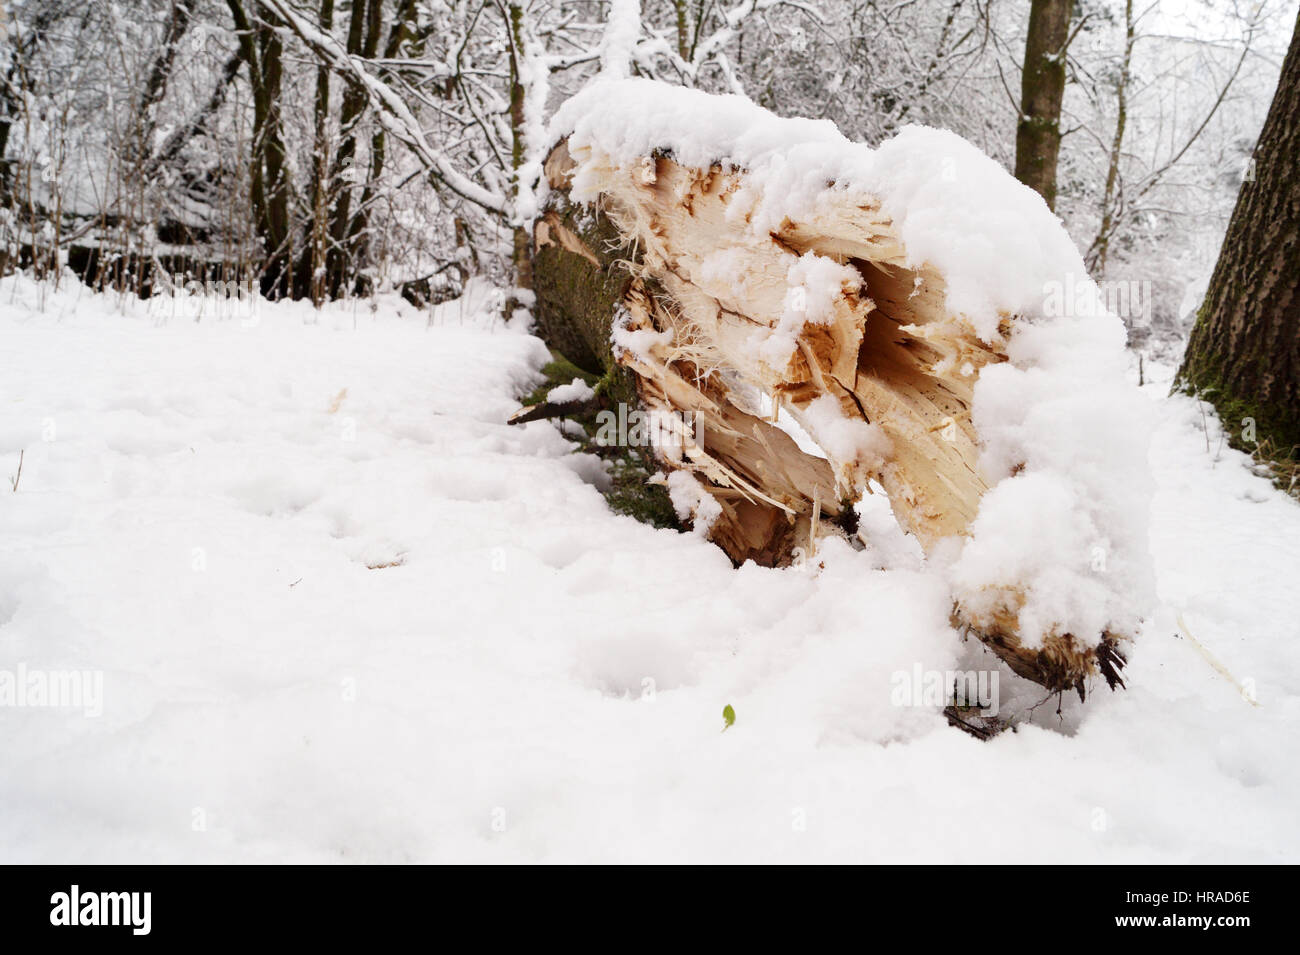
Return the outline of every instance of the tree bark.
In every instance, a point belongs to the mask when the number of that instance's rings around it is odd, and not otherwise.
[[[13,200],[12,192],[14,183],[13,169],[6,157],[8,141],[14,124],[24,113],[28,106],[23,92],[26,85],[26,65],[40,45],[45,41],[47,34],[62,12],[57,5],[48,5],[38,9],[29,28],[14,42],[10,44],[9,57],[3,78],[0,82],[0,206],[9,208]],[[6,35],[10,27],[6,23]]]
[[[1194,389],[1214,405],[1235,445],[1248,450],[1259,448],[1267,457],[1295,459],[1300,442],[1300,177],[1296,170],[1296,156],[1300,154],[1300,22],[1299,18],[1272,103],[1239,194],[1212,278],[1192,332],[1178,378],[1183,387]]]
[[[524,6],[520,3],[511,3],[508,9],[510,84],[509,113],[511,122],[512,146],[511,160],[513,184],[517,195],[520,187],[519,178],[525,157],[526,92],[521,75],[522,60],[525,55]],[[528,229],[522,223],[516,223],[512,230],[512,261],[515,283],[518,288],[531,289],[533,282],[532,250]]]
[[[1117,118],[1108,159],[1107,174],[1101,206],[1101,219],[1098,231],[1084,259],[1091,274],[1100,280],[1104,275],[1112,236],[1116,223],[1116,205],[1122,196],[1119,173],[1127,121],[1127,100],[1131,74],[1132,55],[1136,39],[1133,0],[1125,0],[1125,46],[1116,87],[1117,105]]]
[[[387,141],[382,125],[371,136],[369,173],[349,230],[348,243],[350,259],[355,263],[365,263],[370,256],[369,225],[371,208],[380,194],[379,181],[385,167]],[[390,61],[396,59],[404,43],[416,36],[418,27],[418,10],[415,0],[402,0],[390,28],[383,52],[383,58]],[[386,75],[381,71],[380,75],[386,79]]]
[[[261,159],[266,171],[265,241],[268,253],[263,282],[266,293],[275,298],[292,295],[293,251],[293,227],[290,217],[290,182],[281,119],[283,62],[283,43],[277,31],[269,27],[259,27],[258,37],[263,74],[263,90],[264,102],[256,137],[261,147]]]
[[[312,213],[310,256],[306,259],[309,274],[304,279],[314,305],[318,308],[324,303],[328,289],[326,261],[329,246],[328,237],[328,192],[329,178],[328,141],[330,102],[330,69],[323,63],[317,66],[316,86],[314,103]],[[329,33],[333,27],[334,0],[321,0],[319,24],[323,32]]]
[[[167,92],[175,62],[177,49],[182,38],[189,27],[197,0],[173,0],[160,47],[153,61],[136,109],[136,118],[139,125],[133,141],[128,141],[128,147],[134,153],[130,158],[136,161],[143,161],[150,153],[156,125],[156,110]]]
[[[276,30],[262,22],[254,25],[241,0],[226,0],[236,27],[241,54],[248,65],[248,74],[254,102],[253,139],[250,151],[250,193],[256,229],[264,250],[261,284],[262,293],[271,299],[291,294],[293,270],[292,238],[289,212],[291,191],[280,117],[282,66],[282,42]],[[261,9],[262,19],[275,21],[269,11]]]
[[[364,90],[351,83],[344,92],[340,115],[341,141],[335,156],[330,177],[330,190],[335,199],[330,225],[330,247],[328,256],[329,290],[331,297],[337,297],[344,291],[349,274],[356,272],[349,241],[353,227],[353,183],[360,123],[364,115],[368,101]],[[381,22],[379,7],[380,0],[353,0],[346,47],[347,54],[373,60],[377,52]]]
[[[160,167],[174,160],[185,146],[204,131],[204,127],[221,106],[224,101],[227,89],[233,81],[244,61],[242,53],[236,52],[224,64],[209,96],[200,109],[189,121],[173,130],[144,166],[144,175],[150,175]]]
[[[1050,208],[1054,209],[1057,193],[1057,167],[1061,137],[1059,121],[1066,76],[1065,56],[1073,0],[1032,0],[1022,78],[1021,114],[1017,126],[1015,177],[1042,195]]]

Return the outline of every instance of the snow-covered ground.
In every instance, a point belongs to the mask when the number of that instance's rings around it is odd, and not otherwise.
[[[712,544],[611,514],[596,487],[602,471],[546,421],[512,428],[503,423],[547,356],[537,338],[488,318],[486,291],[428,314],[404,305],[234,307],[190,320],[193,305],[126,304],[73,287],[54,293],[13,277],[0,285],[0,673],[101,673],[102,697],[83,707],[0,706],[0,861],[640,861],[1191,862],[1300,860],[1298,812],[1300,508],[1246,469],[1189,399],[1166,399],[1168,370],[1148,387],[1157,413],[1151,541],[1162,602],[1130,654],[1128,690],[1057,703],[1001,670],[1001,710],[1020,726],[984,743],[948,726],[936,707],[897,706],[896,673],[994,667],[993,658],[949,629],[946,585],[906,553],[824,544],[817,567],[736,570]]]

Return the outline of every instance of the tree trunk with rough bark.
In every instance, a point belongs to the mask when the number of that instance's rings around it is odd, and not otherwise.
[[[254,23],[241,0],[227,0],[239,37],[240,53],[247,65],[254,103],[253,137],[250,159],[250,195],[256,229],[264,249],[261,283],[261,292],[270,299],[291,295],[293,272],[292,225],[290,220],[291,188],[280,114],[283,42],[277,30],[269,25],[276,20],[270,12],[259,7],[259,23]]]
[[[1057,191],[1057,166],[1061,139],[1060,115],[1066,77],[1066,48],[1069,37],[1068,29],[1074,0],[1032,0],[1022,77],[1022,96],[1019,121],[1017,127],[1015,177],[1043,196],[1049,207],[1054,209]]]
[[[1298,20],[1271,107],[1236,203],[1213,276],[1186,349],[1178,380],[1212,402],[1235,445],[1250,450],[1259,445],[1268,457],[1295,460],[1300,448],[1300,177],[1295,166],[1300,150],[1300,24]]]

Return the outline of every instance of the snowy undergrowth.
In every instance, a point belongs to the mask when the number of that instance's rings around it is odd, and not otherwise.
[[[263,306],[254,321],[171,318],[72,288],[50,294],[12,277],[0,283],[0,468],[9,479],[24,460],[17,491],[0,484],[0,668],[103,670],[103,713],[0,706],[0,858],[5,861],[798,860],[962,862],[1296,860],[1300,831],[1295,814],[1296,622],[1289,595],[1300,560],[1300,510],[1227,450],[1207,454],[1198,406],[1149,384],[1158,425],[1150,462],[1158,485],[1150,520],[1162,605],[1131,653],[1128,691],[1025,711],[1042,693],[1001,670],[1003,710],[1021,713],[1022,726],[985,744],[947,726],[937,708],[893,705],[896,672],[994,666],[992,657],[948,628],[945,585],[906,556],[829,544],[803,569],[735,568],[707,541],[611,515],[594,485],[600,468],[546,421],[512,428],[503,423],[548,357],[540,340],[488,317],[489,296],[423,313],[395,300],[370,309]],[[1198,644],[1238,681],[1253,680],[1256,708],[1179,632],[1178,613]],[[721,733],[726,703],[737,722]]]

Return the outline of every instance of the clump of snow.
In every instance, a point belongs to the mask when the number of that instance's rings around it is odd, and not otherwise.
[[[905,532],[898,523],[884,490],[877,482],[871,481],[866,491],[854,506],[859,520],[857,536],[875,566],[881,569],[901,569],[919,572],[924,567],[925,556],[917,537]]]
[[[861,277],[855,269],[809,250],[801,256],[789,267],[787,274],[788,289],[784,302],[784,313],[817,324],[827,324],[833,319],[833,305],[847,291],[858,291],[861,286]]]
[[[673,337],[672,328],[659,333],[651,328],[640,328],[634,329],[630,327],[631,316],[625,308],[620,305],[616,309],[611,325],[611,339],[616,357],[626,351],[641,361],[651,361],[651,349],[656,346],[665,346],[672,343]]]
[[[700,266],[700,280],[708,287],[726,289],[735,299],[744,299],[749,293],[749,272],[746,254],[742,249],[733,247],[716,249],[706,256]]]
[[[691,472],[676,470],[667,475],[666,484],[671,502],[679,519],[692,522],[692,530],[698,536],[707,537],[708,531],[722,512],[721,505],[698,479]]]
[[[981,469],[992,478],[1006,476],[984,498],[971,538],[952,570],[957,597],[976,607],[988,599],[991,589],[1019,580],[1026,593],[1021,618],[1021,636],[1030,646],[1050,632],[1071,633],[1087,642],[1105,630],[1131,636],[1155,600],[1147,537],[1148,511],[1152,483],[1147,462],[1151,410],[1124,377],[1123,329],[1110,315],[1089,319],[1061,319],[1022,325],[1009,343],[1010,362],[985,368],[976,384],[973,419],[982,442]]]
[[[641,27],[640,0],[611,0],[609,14],[602,37],[600,51],[601,73],[608,78],[623,78],[627,76]]]
[[[891,448],[890,439],[878,425],[868,423],[859,418],[845,415],[838,400],[830,395],[823,395],[807,405],[800,415],[801,424],[831,459],[845,465],[857,465],[869,471],[878,469],[887,459]]]
[[[573,148],[594,147],[633,166],[658,150],[671,149],[675,160],[687,166],[707,167],[715,162],[755,170],[768,161],[779,161],[794,144],[832,146],[846,142],[830,121],[798,119],[781,120],[743,96],[731,95],[718,96],[643,79],[601,79],[563,103],[550,121],[551,142],[569,135]],[[580,169],[571,187],[574,200],[593,200],[599,193],[598,185]]]
[[[1132,627],[1128,616],[1133,610],[1109,584],[1106,574],[1110,541],[1077,500],[1074,489],[1054,474],[1029,473],[1008,479],[987,492],[972,528],[972,535],[953,571],[954,584],[968,607],[978,614],[997,612],[1007,581],[1021,581],[1026,599],[1019,620],[1022,645],[1035,650],[1050,633],[1095,634],[1121,626]]]
[[[794,259],[787,272],[787,291],[783,301],[783,311],[777,325],[766,333],[758,333],[761,337],[758,351],[763,360],[778,370],[786,366],[797,346],[798,337],[807,323],[829,324],[833,318],[833,305],[845,291],[859,291],[862,279],[857,271],[830,258],[810,251]]]
[[[1086,270],[1069,235],[1038,194],[1017,180],[989,156],[953,132],[910,125],[876,149],[866,178],[841,180],[878,195],[913,263],[930,263],[945,276],[947,309],[964,318],[984,341],[995,338],[1000,317],[1013,315],[1036,316],[1043,312],[1045,286],[1066,282],[1068,276],[1086,281]]]
[[[573,402],[587,401],[595,397],[595,390],[581,378],[574,378],[570,383],[558,386],[549,390],[546,397],[547,403],[562,404]]]

